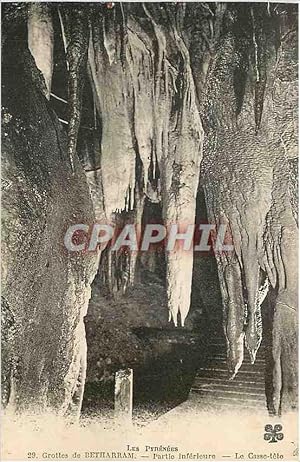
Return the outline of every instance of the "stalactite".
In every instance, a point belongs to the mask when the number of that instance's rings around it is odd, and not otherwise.
[[[177,140],[173,146],[175,157],[173,163],[168,162],[164,163],[162,167],[165,177],[163,177],[162,194],[164,219],[167,224],[172,223],[179,223],[182,227],[181,231],[183,231],[185,225],[194,223],[195,215],[195,202],[198,174],[200,166],[201,150],[201,142],[202,132],[200,120],[198,127],[195,132],[195,137],[193,142],[187,133],[190,115],[185,105],[189,106],[187,94],[187,100],[183,103],[185,107],[182,111],[182,125],[178,131],[178,136]],[[167,253],[167,282],[169,309],[173,320],[176,326],[178,313],[180,313],[182,326],[189,310],[193,260],[193,256],[192,252],[186,252],[179,249]],[[178,172],[177,165],[181,165],[180,169],[179,178],[177,178]],[[168,185],[168,177],[174,180]],[[193,112],[196,113],[196,108],[192,105]],[[195,184],[190,184],[193,177]],[[184,126],[186,122],[188,126]]]
[[[195,214],[195,200],[201,154],[202,128],[196,105],[194,84],[189,61],[189,53],[174,24],[170,29],[155,20],[147,7],[143,5],[145,13],[153,26],[157,43],[157,56],[153,55],[153,37],[145,32],[134,15],[126,14],[126,23],[127,35],[124,44],[126,61],[122,62],[120,52],[121,46],[114,32],[119,26],[117,15],[106,14],[89,51],[89,60],[99,111],[105,115],[103,128],[101,169],[107,218],[117,209],[130,209],[135,202],[135,222],[139,227],[143,208],[143,197],[146,191],[153,187],[148,181],[149,173],[153,179],[157,173],[156,160],[158,162],[165,222],[193,223]],[[174,252],[167,255],[168,263],[168,288],[170,312],[176,325],[179,312],[183,323],[189,308],[192,271],[192,256]],[[182,74],[168,59],[166,49],[167,40],[173,40],[177,48],[176,52],[183,64]],[[133,164],[138,152],[143,170],[139,176],[143,183],[140,193],[134,200],[128,196],[136,191],[137,168]],[[121,149],[118,145],[119,139],[112,141],[111,132],[123,130],[122,143],[122,163],[118,160]],[[103,89],[108,81],[116,81],[113,101]],[[184,81],[180,95],[175,83],[179,72]],[[133,93],[127,88],[126,81],[133,82]],[[187,185],[194,176],[195,182],[191,190]],[[119,177],[117,173],[122,165],[122,173]],[[118,104],[118,111],[113,110],[114,104]],[[149,171],[151,160],[154,171]],[[136,259],[132,255],[131,267]],[[118,196],[113,196],[113,188]],[[113,176],[109,173],[113,169]],[[134,272],[131,268],[131,277]]]
[[[54,31],[53,30],[51,6],[47,3],[32,3],[29,5],[28,16],[28,47],[35,60],[36,65],[43,75],[45,83],[45,95],[47,99],[50,99],[53,66]]]
[[[84,82],[85,71],[87,60],[87,55],[89,39],[89,32],[87,12],[84,8],[72,6],[68,12],[67,51],[68,73],[69,74],[68,83],[69,114],[68,129],[68,153],[72,172],[74,172],[74,159],[76,155],[78,133],[80,125],[82,98],[82,93]]]
[[[151,44],[149,39],[145,44],[135,31],[138,30],[138,26],[131,17],[128,26],[128,45],[126,48],[126,56],[129,67],[134,90],[133,99],[134,104],[133,111],[133,127],[134,135],[136,139],[138,152],[143,166],[143,173],[144,191],[147,185],[151,158],[153,154],[153,139],[154,135],[153,130],[153,104],[154,100],[153,89],[153,58],[151,50]],[[147,40],[147,36],[144,33],[144,40]]]
[[[143,61],[146,57],[147,50],[139,47],[142,43],[135,39],[133,34],[125,40],[124,32],[125,24],[125,17],[122,13],[121,23],[115,8],[113,12],[109,12],[101,19],[99,27],[94,26],[89,51],[89,66],[97,109],[103,121],[101,145],[101,179],[104,197],[105,212],[108,220],[124,220],[130,216],[137,228],[141,225],[145,185],[147,181],[151,153],[152,133],[151,107],[145,105],[144,99],[147,95],[149,86],[148,77],[149,70],[147,66],[143,67]],[[122,261],[122,265],[113,267],[110,273],[112,278],[114,270],[121,274],[122,283],[117,282],[118,290],[124,291],[134,282],[137,253],[133,252],[128,254],[125,262],[123,255],[117,256],[118,265]],[[112,84],[115,92],[107,91],[105,86],[110,89]],[[109,284],[111,288],[116,287],[112,279]],[[108,264],[113,263],[111,258]]]
[[[106,40],[117,40],[113,48],[120,50],[120,36],[108,36],[110,30],[119,25],[113,23],[118,20],[110,17],[110,10],[105,17],[98,16],[98,24],[94,23],[92,27],[92,32],[89,46],[88,59],[92,85],[97,109],[103,122],[102,128],[101,151],[101,170],[106,218],[110,221],[116,210],[124,210],[129,190],[132,195],[135,187],[135,153],[129,116],[129,106],[132,99],[132,93],[128,69],[124,72],[119,53],[116,59],[110,63],[107,51],[104,42],[104,27],[106,32]]]
[[[61,33],[65,55],[67,55],[67,48],[68,44],[65,29],[65,27],[61,11],[59,6],[58,5],[57,10],[58,16],[60,25]],[[66,65],[69,70],[69,64],[67,60],[66,61]]]
[[[137,229],[141,229],[145,194],[152,186],[151,180],[155,175],[153,164],[151,172],[151,160],[155,159],[156,155],[154,148],[154,60],[154,54],[151,50],[151,40],[149,36],[143,32],[141,27],[133,15],[128,15],[127,21],[127,44],[125,54],[128,65],[133,86],[132,128],[133,136],[136,141],[136,173],[135,196],[134,200],[135,206],[135,221]],[[138,254],[135,252],[130,254],[130,274],[129,281],[131,285],[134,283],[135,275],[135,270]]]
[[[179,223],[179,233],[188,224],[194,223],[195,217],[195,202],[201,158],[201,151],[203,136],[202,126],[197,108],[194,83],[190,65],[189,52],[176,26],[176,18],[172,9],[167,7],[162,13],[169,13],[169,25],[165,28],[163,21],[159,22],[144,4],[144,9],[153,26],[156,38],[158,51],[156,61],[155,90],[155,116],[154,114],[156,151],[161,175],[161,183],[163,214],[164,221],[167,226],[173,223]],[[170,317],[177,327],[179,315],[182,326],[189,311],[192,278],[193,258],[193,253],[175,249],[166,253],[168,305]],[[171,41],[175,46],[179,64],[173,64],[171,59],[167,57],[167,46]],[[177,78],[180,79],[180,89],[175,83]]]
[[[154,122],[155,144],[155,152],[157,161],[159,166],[161,165],[162,158],[167,156],[168,142],[167,134],[168,134],[171,105],[168,92],[169,90],[164,79],[168,79],[168,63],[166,59],[166,39],[163,28],[159,24],[154,18],[147,6],[143,3],[143,7],[146,15],[149,19],[154,30],[157,49],[157,54],[155,57],[154,96]]]
[[[262,161],[266,146],[262,146],[262,140],[251,141],[252,147],[241,148],[250,144],[246,142],[247,135],[239,135],[235,132],[234,136],[229,134],[218,138],[218,145],[213,140],[208,141],[215,154],[214,161],[218,163],[218,168],[214,167],[214,172],[205,188],[206,198],[211,222],[225,222],[230,228],[236,255],[235,259],[225,259],[219,256],[220,280],[224,280],[223,298],[226,336],[229,342],[229,364],[233,365],[232,370],[236,372],[241,363],[242,353],[241,343],[245,332],[245,342],[253,363],[262,338],[260,307],[263,299],[260,293],[264,281],[260,281],[260,267],[264,252],[264,237],[266,218],[270,208],[272,199],[272,167]],[[239,153],[240,162],[237,170],[234,164],[233,153]],[[240,189],[240,182],[236,178],[242,173],[244,187]],[[218,186],[218,178],[223,181],[223,186]],[[232,209],[232,203],[237,205]],[[230,286],[234,288],[229,291]]]

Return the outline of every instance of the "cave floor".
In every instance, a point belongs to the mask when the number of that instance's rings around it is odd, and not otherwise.
[[[218,400],[208,399],[200,399],[196,393],[192,392],[187,401],[168,412],[155,421],[149,424],[144,430],[143,439],[151,442],[162,441],[162,435],[167,434],[164,443],[176,441],[181,454],[186,454],[181,459],[194,457],[196,459],[207,458],[207,454],[214,454],[217,461],[226,458],[233,461],[239,457],[235,454],[242,454],[243,460],[255,459],[254,454],[270,454],[270,451],[278,451],[281,457],[287,460],[296,460],[297,432],[297,413],[280,417],[269,416],[267,410],[261,408],[256,410],[244,407],[232,407],[221,405]],[[275,445],[270,445],[268,441],[264,441],[265,427],[269,425],[281,424],[284,432],[284,440]]]

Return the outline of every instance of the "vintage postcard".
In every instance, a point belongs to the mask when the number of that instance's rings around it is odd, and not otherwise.
[[[286,2],[205,2],[3,1],[1,7],[2,42],[1,55],[2,102],[1,295],[2,460],[59,461],[63,460],[220,461],[298,460],[298,3]]]

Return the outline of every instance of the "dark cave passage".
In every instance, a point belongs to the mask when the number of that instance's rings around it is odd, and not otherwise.
[[[99,274],[93,284],[92,295],[86,320],[88,351],[88,365],[87,380],[83,405],[83,415],[105,409],[112,411],[114,403],[114,375],[117,370],[132,367],[134,375],[134,414],[142,421],[157,417],[187,399],[198,369],[203,365],[208,354],[207,343],[211,333],[222,330],[221,296],[218,287],[218,279],[215,260],[213,254],[195,259],[195,276],[192,288],[191,306],[185,328],[176,328],[167,322],[166,295],[166,277],[164,251],[163,247],[151,252],[140,253],[136,268],[135,283],[123,297],[121,288],[116,287],[111,295],[104,276]],[[160,205],[145,201],[143,223],[162,223],[162,218]],[[207,285],[209,292],[203,287],[196,283],[202,275],[200,271],[210,275]],[[107,347],[103,349],[106,335],[110,338]],[[205,221],[208,217],[199,215],[197,219]],[[199,210],[204,211],[205,207],[200,203]],[[215,298],[205,305],[206,299]],[[199,195],[199,202],[203,200],[203,195]],[[108,258],[103,252],[102,259]],[[111,312],[111,321],[107,313]],[[101,325],[97,320],[101,316]],[[102,350],[99,355],[99,345]],[[100,267],[104,267],[103,261]]]

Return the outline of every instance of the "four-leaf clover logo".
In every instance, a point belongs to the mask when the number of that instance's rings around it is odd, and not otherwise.
[[[269,443],[275,443],[284,439],[284,434],[280,431],[282,431],[282,426],[283,425],[279,424],[274,425],[268,424],[266,426],[265,424],[265,429],[264,440],[269,441]]]

